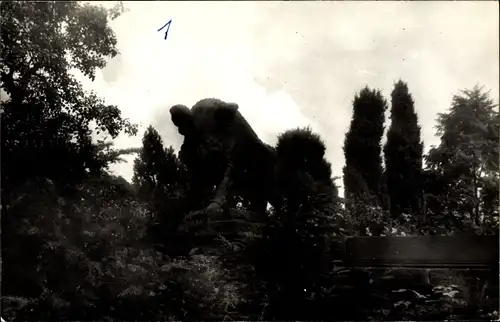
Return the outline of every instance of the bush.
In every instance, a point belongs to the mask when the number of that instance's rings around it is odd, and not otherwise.
[[[95,182],[80,186],[76,195],[64,197],[52,188],[49,182],[27,184],[24,191],[34,191],[25,195],[15,206],[8,209],[9,223],[8,246],[5,251],[4,265],[7,269],[3,292],[3,317],[7,319],[35,320],[112,320],[116,319],[159,320],[168,317],[175,319],[203,319],[208,318],[223,319],[228,309],[237,305],[239,300],[238,287],[235,283],[225,280],[226,273],[216,256],[194,255],[173,260],[152,248],[145,240],[151,218],[146,206],[127,197],[111,199],[102,198],[111,191]],[[20,285],[25,285],[24,290],[13,290]],[[32,289],[32,293],[26,292],[28,287]]]

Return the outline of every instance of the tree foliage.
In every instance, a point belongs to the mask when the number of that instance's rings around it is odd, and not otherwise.
[[[496,206],[498,197],[499,166],[498,162],[499,148],[499,117],[496,105],[490,97],[488,92],[484,92],[481,87],[476,86],[470,90],[462,90],[459,94],[454,96],[451,107],[447,113],[439,113],[437,120],[437,133],[440,137],[441,141],[440,145],[431,149],[426,157],[428,172],[433,174],[441,188],[428,198],[437,197],[443,206],[436,210],[444,214],[449,221],[454,219],[467,220],[479,227],[484,219],[484,214],[488,214],[487,222],[491,220],[491,216],[499,216]],[[429,210],[435,212],[431,207]]]
[[[113,138],[123,131],[135,135],[136,127],[123,117],[118,107],[107,104],[94,93],[86,93],[73,74],[75,70],[93,79],[96,69],[104,67],[106,58],[116,56],[116,37],[108,25],[109,12],[101,7],[75,2],[37,2],[1,1],[2,14],[1,29],[1,88],[9,97],[1,102],[2,114],[2,180],[4,191],[34,176],[51,178],[58,184],[63,182],[68,185],[76,183],[89,173],[98,172],[107,167],[108,161],[99,157],[98,148],[90,137],[94,126],[100,131],[106,132]]]
[[[324,157],[326,147],[320,137],[308,128],[288,131],[279,136],[277,145],[278,163],[276,169],[277,190],[282,201],[271,218],[264,233],[265,238],[259,271],[267,286],[266,293],[270,298],[270,306],[265,318],[272,319],[288,319],[301,317],[299,309],[304,310],[320,290],[319,273],[327,270],[327,236],[335,231],[334,224],[338,210],[334,183],[331,177],[331,165]]]
[[[351,232],[354,228],[358,233],[365,234],[366,219],[367,209],[381,206],[385,203],[381,146],[381,141],[384,130],[385,114],[387,104],[380,91],[365,87],[355,95],[353,102],[353,112],[350,127],[346,134],[343,147],[345,159],[345,164],[343,171],[345,209]]]
[[[157,131],[150,125],[145,133],[142,141],[143,145],[138,157],[134,160],[134,174],[132,181],[138,191],[139,195],[143,197],[154,195],[155,191],[164,190],[172,190],[181,182],[181,173],[182,165],[176,155],[173,147],[164,148],[162,139]]]
[[[390,209],[392,218],[397,218],[403,213],[412,214],[416,216],[421,216],[422,196],[422,180],[421,176],[422,164],[423,143],[420,137],[420,127],[418,124],[418,118],[414,108],[414,102],[410,93],[409,93],[407,84],[400,80],[394,86],[391,96],[392,100],[391,115],[391,124],[387,134],[387,141],[384,147],[385,165],[387,191],[389,196]]]
[[[173,147],[164,148],[162,139],[157,131],[150,125],[144,134],[142,142],[142,148],[138,156],[134,161],[134,174],[132,180],[134,186],[137,192],[137,197],[147,203],[150,210],[154,215],[155,223],[154,227],[151,232],[155,240],[160,240],[165,241],[164,236],[173,234],[180,224],[183,217],[183,206],[186,202],[185,198],[186,184],[185,168],[176,155]]]
[[[353,114],[349,130],[346,135],[343,148],[346,162],[344,169],[344,184],[345,194],[348,199],[352,196],[368,194],[374,198],[376,204],[380,196],[382,173],[381,141],[384,130],[385,112],[387,108],[387,104],[380,91],[370,89],[365,86],[355,97],[353,103]]]

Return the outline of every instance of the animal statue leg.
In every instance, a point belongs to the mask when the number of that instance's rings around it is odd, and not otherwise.
[[[228,191],[233,185],[232,175],[234,162],[230,159],[228,159],[228,164],[221,183],[217,187],[215,191],[214,196],[206,210],[208,217],[216,216],[222,209],[223,205],[227,204]]]
[[[213,185],[209,184],[201,172],[195,171],[191,176],[190,185],[188,195],[189,211],[201,210],[209,199],[213,189]]]

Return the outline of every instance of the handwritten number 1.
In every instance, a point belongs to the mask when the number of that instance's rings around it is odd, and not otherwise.
[[[170,19],[166,24],[159,29],[157,30],[160,31],[164,28],[167,27],[166,32],[165,30],[165,35],[164,39],[166,40],[168,35],[169,28],[172,21],[172,19]]]

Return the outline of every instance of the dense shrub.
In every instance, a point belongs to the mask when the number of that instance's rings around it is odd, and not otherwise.
[[[89,183],[80,187],[79,193],[80,201],[62,197],[47,184],[29,185],[38,191],[25,196],[17,205],[8,211],[8,216],[17,215],[23,224],[5,236],[9,245],[4,252],[4,267],[8,268],[4,278],[3,291],[4,317],[31,320],[106,320],[119,319],[158,320],[169,316],[175,319],[189,318],[198,319],[210,318],[223,319],[227,308],[238,305],[239,298],[237,284],[225,280],[226,274],[216,256],[195,255],[172,260],[143,241],[151,218],[146,206],[130,199],[106,200],[101,197],[110,191],[106,189],[97,189]],[[29,298],[22,290],[12,291],[22,285],[34,290]],[[23,263],[22,270],[17,269],[19,263]],[[30,243],[18,243],[26,240]]]

